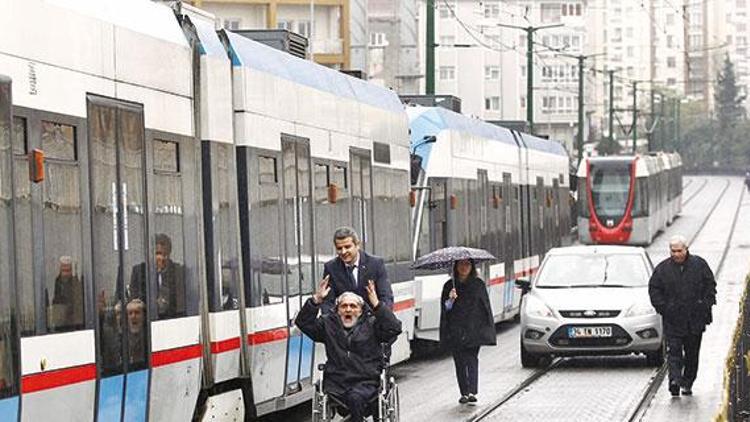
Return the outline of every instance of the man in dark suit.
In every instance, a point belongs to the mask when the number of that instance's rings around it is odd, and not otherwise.
[[[170,238],[165,234],[156,234],[155,256],[157,291],[156,301],[159,319],[185,316],[185,290],[184,269],[182,265],[171,260],[172,243]],[[129,300],[139,298],[145,302],[146,276],[145,262],[133,268],[129,290]]]
[[[689,254],[687,241],[683,236],[677,235],[670,240],[670,257],[662,261],[655,269],[649,282],[649,291],[651,302],[656,311],[662,316],[663,328],[667,346],[669,371],[669,390],[672,396],[679,396],[681,387],[683,395],[691,395],[693,383],[696,379],[699,361],[699,354],[703,332],[712,321],[711,307],[716,303],[716,284],[714,276],[708,264],[700,256]]]
[[[324,264],[324,278],[328,277],[332,293],[327,296],[323,307],[324,313],[335,309],[335,299],[344,292],[351,291],[364,298],[368,298],[367,287],[369,281],[373,281],[380,302],[392,310],[393,306],[393,294],[383,260],[360,250],[360,240],[355,230],[349,227],[339,227],[334,234],[334,241],[337,257]],[[372,310],[373,304],[368,301],[368,304]]]

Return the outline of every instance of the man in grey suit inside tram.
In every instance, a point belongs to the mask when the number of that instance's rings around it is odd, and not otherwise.
[[[333,294],[328,294],[322,308],[324,313],[335,311],[335,299],[344,292],[351,291],[364,298],[368,298],[367,289],[368,282],[372,280],[375,285],[377,296],[382,304],[392,310],[394,298],[383,259],[369,254],[360,250],[360,240],[356,231],[350,227],[339,227],[334,233],[334,241],[337,257],[324,264],[324,279],[328,278],[328,284],[331,288]],[[371,310],[374,306],[368,302],[368,306]]]

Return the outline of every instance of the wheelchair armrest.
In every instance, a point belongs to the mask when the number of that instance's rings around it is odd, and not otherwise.
[[[317,365],[319,366],[317,367],[319,371],[324,371],[325,369],[325,363],[321,363]]]

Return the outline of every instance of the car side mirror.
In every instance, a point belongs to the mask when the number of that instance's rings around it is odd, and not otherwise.
[[[522,290],[522,294],[526,294],[527,293],[531,290],[531,282],[529,279],[525,278],[519,278],[515,280],[515,285],[521,289]]]

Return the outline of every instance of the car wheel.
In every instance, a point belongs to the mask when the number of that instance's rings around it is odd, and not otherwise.
[[[655,367],[659,367],[664,364],[665,352],[665,346],[663,342],[661,346],[658,350],[651,352],[647,352],[646,355],[647,365]]]
[[[522,367],[527,368],[535,368],[539,366],[539,362],[541,357],[541,355],[533,353],[527,351],[523,344],[521,340],[520,345],[521,359]]]

